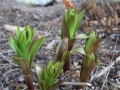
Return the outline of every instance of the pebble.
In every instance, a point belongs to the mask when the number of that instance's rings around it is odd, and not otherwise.
[[[23,82],[24,80],[24,79],[23,75],[22,75],[18,77],[18,82]]]
[[[109,80],[113,83],[115,80],[112,78]]]
[[[115,40],[118,35],[116,34],[111,34],[109,37],[113,40]]]
[[[120,71],[117,71],[117,75],[120,75]]]
[[[7,86],[6,88],[2,89],[5,90],[9,90]]]

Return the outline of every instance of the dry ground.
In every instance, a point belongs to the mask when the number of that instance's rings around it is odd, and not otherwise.
[[[64,12],[65,8],[63,4],[59,4],[55,3],[53,6],[43,7],[32,7],[17,3],[15,1],[11,0],[0,0],[0,90],[15,90],[16,86],[16,85],[20,84],[23,89],[25,90],[26,86],[25,85],[25,80],[23,75],[20,69],[16,64],[12,62],[11,57],[11,56],[16,54],[12,51],[8,44],[8,39],[10,34],[11,33],[6,30],[5,30],[3,26],[7,24],[10,25],[16,25],[24,27],[24,26],[29,25],[35,29],[36,30],[40,31],[39,35],[46,35],[47,38],[37,54],[35,58],[33,66],[36,64],[38,64],[43,67],[47,64],[50,59],[52,59],[54,54],[52,50],[51,42],[55,42],[58,43],[60,39],[60,32],[62,23],[62,19]],[[93,86],[91,87],[86,87],[85,90],[119,90],[120,88],[120,64],[119,59],[117,63],[116,61],[116,67],[113,63],[113,66],[109,67],[107,66],[112,65],[112,64],[120,54],[120,34],[118,33],[113,33],[113,32],[108,34],[103,31],[99,33],[98,33],[101,38],[100,39],[100,47],[98,53],[98,61],[99,61],[101,65],[96,67],[92,73],[90,78],[88,82],[93,84]],[[75,55],[71,55],[71,72],[62,78],[66,81],[79,82],[79,68],[77,71],[76,67],[78,66],[79,67],[81,65],[82,55],[78,54],[73,54]],[[62,85],[56,90],[76,90],[76,86],[66,85]],[[34,67],[33,67],[32,71],[33,79],[34,83],[37,83],[36,73]],[[84,40],[77,40],[75,46],[82,45],[84,44]],[[87,32],[82,30],[84,26],[76,33]],[[103,71],[101,70],[107,70],[105,73],[99,74]],[[80,8],[80,4],[78,4],[78,8]],[[103,28],[99,28],[99,30],[103,30]],[[36,90],[38,90],[38,86],[36,86]],[[77,66],[75,66],[74,62],[75,63],[77,63]],[[93,27],[94,31],[95,30],[97,29]]]

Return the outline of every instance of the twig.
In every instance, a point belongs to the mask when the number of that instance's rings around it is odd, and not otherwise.
[[[105,0],[107,4],[111,10],[115,15],[116,16],[118,16],[111,6],[110,5],[107,0]]]
[[[116,46],[117,46],[118,38],[117,39],[115,44],[115,46],[113,51],[113,54],[112,57],[110,61],[111,62],[111,67],[110,66],[108,67],[108,72],[104,81],[103,85],[102,85],[102,89],[101,90],[103,90],[105,84],[107,79],[110,72],[110,68],[114,65],[114,63],[120,61],[120,56],[116,59],[116,61],[113,61],[114,52],[115,52]],[[112,61],[113,61],[113,62]]]
[[[13,61],[8,60],[5,56],[0,53],[1,56],[10,63],[16,67],[18,66],[13,63],[11,62]]]
[[[62,85],[70,85],[83,86],[91,86],[93,85],[89,83],[77,82],[63,82]],[[19,86],[24,87],[26,87],[26,85],[22,84],[23,85],[19,84]],[[35,86],[38,86],[38,83],[34,83]]]
[[[120,86],[111,82],[108,80],[109,83],[114,86],[118,88],[120,88]]]
[[[3,53],[8,53],[13,52],[13,50],[9,50],[5,51],[6,50],[0,50],[1,55]]]
[[[14,71],[20,70],[20,68],[15,68],[17,69],[8,70],[8,71],[3,74],[6,75]]]
[[[79,82],[81,83],[77,82],[63,82],[62,85],[70,85],[83,86],[91,86],[93,85],[89,83],[85,83]]]
[[[103,69],[100,73],[95,76],[95,78],[99,78],[100,77],[108,71],[109,71],[112,66],[114,65],[115,61],[113,61],[110,65]],[[116,60],[116,62],[120,61],[120,55]]]
[[[49,44],[48,45],[46,48],[52,49],[53,45],[55,44],[55,40],[54,40]]]

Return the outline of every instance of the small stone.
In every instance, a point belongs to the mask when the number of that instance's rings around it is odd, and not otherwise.
[[[6,88],[3,88],[3,90],[9,90],[7,86]]]
[[[18,82],[23,82],[24,80],[24,79],[23,75],[22,75],[18,77]]]
[[[120,75],[120,71],[117,71],[117,75]]]
[[[117,34],[111,34],[109,37],[113,40],[115,40],[117,36]]]
[[[109,80],[113,83],[115,80],[112,78]]]

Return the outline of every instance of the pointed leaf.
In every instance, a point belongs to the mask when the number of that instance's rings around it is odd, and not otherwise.
[[[53,65],[52,60],[50,60],[46,67],[47,69],[48,71],[49,69],[52,65]]]
[[[19,53],[17,49],[18,47],[17,46],[18,44],[14,37],[13,37],[11,34],[9,39],[8,42],[10,46],[17,55],[19,56]]]
[[[67,38],[63,38],[61,42],[59,44],[56,51],[54,56],[53,63],[57,62],[57,61],[61,60],[63,53],[68,50],[68,39]]]
[[[53,76],[53,75],[55,72],[55,67],[53,66],[51,66],[48,71],[48,73],[49,77]]]
[[[76,47],[69,52],[73,53],[77,53],[78,52],[82,54],[86,55],[86,53],[84,47],[78,46]]]
[[[42,89],[42,85],[41,85],[43,78],[43,69],[37,65],[36,64],[36,69],[38,80],[39,88]]]
[[[63,24],[62,28],[61,39],[65,38],[66,36],[69,40],[70,37],[70,33],[69,30],[67,26],[67,21],[66,23],[65,18],[63,18]]]
[[[76,29],[74,30],[78,30],[78,29],[81,24],[85,11],[86,10],[82,10],[77,16]]]
[[[76,36],[73,38],[78,38],[83,39],[90,38],[85,34],[80,34]]]
[[[88,53],[97,53],[99,45],[99,39],[96,40],[89,46]]]
[[[86,41],[85,46],[85,50],[88,51],[89,47],[97,38],[97,37],[94,31],[91,30],[89,33],[88,37],[89,35],[89,37]]]
[[[49,74],[47,73],[49,73],[46,68],[43,70],[44,77],[42,78],[47,82],[49,82]]]
[[[19,47],[22,52],[24,52],[26,47],[26,35],[25,31],[23,31],[19,42]]]
[[[84,57],[81,68],[80,75],[80,81],[83,82],[87,82],[87,80],[88,80],[90,75],[96,64],[95,65],[95,60],[92,60],[89,65],[86,63],[86,58]]]
[[[64,64],[67,58],[68,58],[69,52],[67,51],[63,53],[61,60],[61,63],[63,60]]]
[[[70,31],[69,29],[70,35],[70,40],[74,38],[75,37],[76,29],[76,23],[77,19],[76,21],[77,17],[76,18],[77,14],[74,15],[76,16],[71,17],[71,22],[70,20],[71,23],[69,27],[70,27]]]
[[[21,33],[20,28],[21,27],[17,26],[17,33],[16,31],[17,38],[18,42],[19,41],[21,37]]]
[[[30,69],[28,63],[29,62],[25,59],[16,57],[12,57],[12,59],[22,70],[24,74],[25,75],[31,74],[30,73]]]
[[[33,61],[33,59],[34,57],[40,47],[43,43],[45,39],[45,36],[43,36],[43,37],[37,40],[33,41],[29,49],[29,52],[31,52],[31,54],[29,63],[30,69]]]
[[[28,44],[32,42],[34,35],[34,29],[29,27],[28,29],[27,27],[28,31],[26,31],[27,35],[27,42]]]

